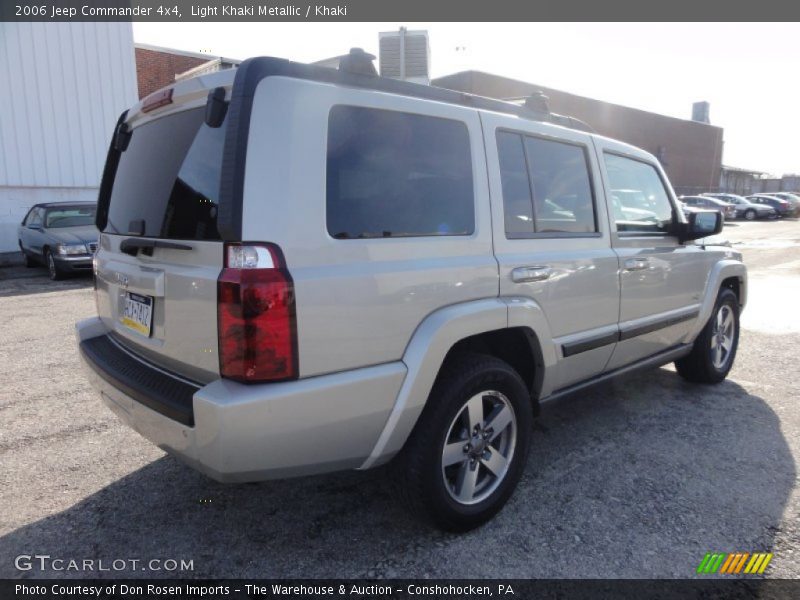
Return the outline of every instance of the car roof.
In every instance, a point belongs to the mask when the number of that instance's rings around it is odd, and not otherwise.
[[[74,202],[56,202],[42,203],[36,204],[31,208],[47,208],[63,206],[95,206],[98,204],[95,202],[78,201]]]

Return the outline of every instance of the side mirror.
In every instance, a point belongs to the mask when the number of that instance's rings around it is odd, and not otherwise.
[[[677,234],[681,243],[706,237],[718,234],[723,230],[723,214],[717,211],[701,211],[699,212],[692,212],[687,215],[687,223],[677,223]]]

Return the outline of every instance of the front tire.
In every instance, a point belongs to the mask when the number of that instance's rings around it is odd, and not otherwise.
[[[416,427],[399,457],[398,472],[399,494],[411,510],[442,529],[450,531],[467,531],[485,523],[503,507],[515,489],[524,469],[530,445],[533,418],[530,394],[517,372],[504,361],[486,355],[466,355],[451,362],[439,376]]]
[[[685,379],[692,382],[711,384],[719,383],[725,379],[733,365],[738,346],[739,332],[739,307],[737,294],[725,287],[719,294],[711,317],[694,343],[691,353],[675,362],[677,372]]]
[[[51,280],[56,281],[63,279],[63,274],[54,259],[52,252],[48,248],[45,252],[45,262],[48,269],[48,275]]]

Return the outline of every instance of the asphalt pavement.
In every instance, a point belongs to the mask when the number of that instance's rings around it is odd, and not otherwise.
[[[80,369],[74,336],[74,322],[95,313],[91,280],[80,279],[51,283],[43,271],[14,267],[0,269],[0,416],[0,577],[184,576],[195,577],[539,577],[692,577],[706,552],[773,552],[765,577],[800,577],[800,542],[797,462],[800,452],[800,221],[728,223],[724,233],[743,252],[751,273],[750,302],[743,316],[739,353],[729,379],[718,386],[695,386],[682,381],[670,367],[632,376],[546,407],[537,424],[529,464],[517,492],[503,511],[486,526],[464,535],[441,534],[413,520],[395,500],[385,471],[354,472],[245,485],[220,485],[174,460],[123,425],[101,403]],[[69,570],[69,560],[92,561],[93,570]],[[26,569],[28,555],[52,557]]]

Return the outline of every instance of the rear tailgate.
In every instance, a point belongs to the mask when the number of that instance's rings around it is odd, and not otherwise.
[[[118,342],[152,362],[198,382],[206,383],[219,377],[219,367],[217,335],[216,286],[223,258],[223,244],[218,242],[191,242],[191,250],[155,248],[151,257],[139,251],[136,257],[120,252],[120,243],[129,236],[104,235],[96,257],[97,289],[96,293],[98,314]],[[150,304],[150,315],[141,305]]]
[[[132,126],[127,147],[118,154],[118,164],[106,168],[100,200],[101,211],[97,221],[102,233],[95,260],[97,310],[115,342],[159,367],[203,384],[219,377],[217,322],[217,281],[223,265],[224,245],[216,226],[219,203],[220,179],[226,124],[212,128],[205,121],[205,105],[195,83],[183,108],[179,93],[170,106],[147,115],[138,112],[129,122]]]

